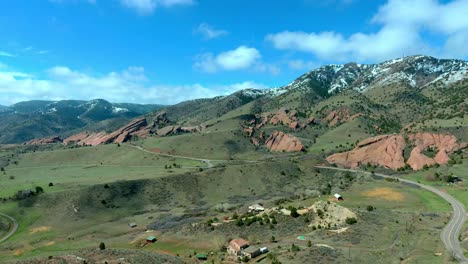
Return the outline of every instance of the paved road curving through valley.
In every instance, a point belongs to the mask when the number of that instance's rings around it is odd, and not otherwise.
[[[4,214],[0,212],[0,217],[4,217],[8,219],[13,223],[13,227],[10,230],[4,237],[0,238],[0,243],[4,242],[5,241],[11,237],[17,230],[19,225],[16,219],[8,215]]]
[[[448,252],[460,262],[464,264],[468,264],[468,259],[464,256],[462,248],[458,239],[460,233],[466,220],[467,213],[462,203],[446,193],[440,190],[433,187],[397,177],[381,174],[376,172],[374,175],[385,178],[390,178],[397,179],[401,182],[408,183],[414,185],[432,192],[441,197],[452,205],[453,213],[451,219],[441,232],[441,238]],[[371,174],[370,172],[366,172],[357,170],[337,168],[336,167],[320,166],[315,166],[316,168],[336,170],[342,171],[357,172]]]

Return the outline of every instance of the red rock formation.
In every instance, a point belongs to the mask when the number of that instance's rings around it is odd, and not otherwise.
[[[252,127],[248,127],[243,129],[244,133],[246,133],[248,137],[251,137],[252,136],[254,132],[254,128]]]
[[[458,149],[462,148],[462,145],[457,143],[456,137],[452,135],[448,135],[428,133],[418,133],[409,135],[409,140],[412,141],[415,147],[412,151],[410,156],[407,162],[414,170],[418,170],[424,167],[424,165],[430,166],[436,164],[446,164],[450,159],[447,153],[452,153]],[[438,151],[434,158],[426,157],[422,152],[429,148],[437,149]]]
[[[122,127],[114,132],[110,134],[105,138],[104,139],[102,143],[106,144],[107,143],[122,143],[126,141],[130,138],[132,133],[139,131],[139,130],[147,125],[147,123],[146,118],[142,117],[131,121],[130,123]]]
[[[257,124],[256,128],[258,129],[264,126],[268,123],[275,125],[281,124],[287,126],[291,123],[297,121],[297,111],[294,110],[290,111],[285,109],[281,109],[275,112],[270,112],[262,113],[260,117],[262,121],[258,124]]]
[[[167,126],[156,131],[156,134],[159,136],[166,136],[171,134],[175,134],[179,132],[181,128],[181,127],[176,125],[174,126]]]
[[[331,111],[323,120],[324,122],[328,122],[328,126],[331,127],[336,125],[339,123],[343,123],[351,121],[358,117],[362,115],[362,113],[358,113],[353,115],[351,115],[349,109],[345,108],[341,108],[341,109]]]
[[[358,143],[355,149],[348,152],[334,154],[326,158],[328,162],[342,165],[342,166],[355,168],[362,164],[368,163],[385,167],[390,168],[395,170],[405,166],[403,151],[406,145],[405,141],[402,135],[382,135],[375,137],[369,138]],[[446,164],[450,159],[447,153],[452,153],[458,149],[466,147],[466,144],[461,144],[457,143],[457,139],[452,135],[443,135],[427,133],[418,133],[408,135],[409,140],[414,147],[407,162],[415,171],[421,169],[426,165],[430,166],[436,164]],[[438,149],[438,153],[432,158],[426,156],[422,152],[430,147]]]
[[[33,145],[50,144],[57,143],[61,143],[64,141],[58,136],[54,136],[49,138],[35,139],[31,140],[23,143],[23,145]]]
[[[393,169],[397,169],[405,166],[403,152],[405,145],[405,141],[402,135],[385,135],[367,139],[358,143],[356,148],[348,152],[333,154],[326,159],[330,163],[340,164],[341,165],[347,167],[355,168],[362,164],[367,164],[378,165]]]
[[[108,134],[104,132],[101,132],[97,133],[93,133],[89,134],[89,136],[77,144],[81,145],[92,146],[96,146],[102,144],[103,141],[107,138]]]
[[[317,119],[313,116],[309,117],[306,121],[307,126],[308,125],[317,123],[315,122],[316,120]]]
[[[411,152],[410,156],[407,162],[412,168],[414,170],[418,170],[422,169],[425,165],[430,166],[434,165],[436,163],[433,159],[428,157],[421,153],[423,150],[418,147],[415,147]]]
[[[274,131],[272,135],[268,138],[265,144],[270,150],[271,151],[279,151],[294,152],[301,151],[305,148],[304,147],[300,141],[300,140],[293,136],[292,135],[286,134],[280,131]]]
[[[80,133],[75,135],[73,135],[63,140],[63,142],[65,145],[70,144],[75,144],[80,142],[84,140],[88,137],[89,137],[89,133],[85,131],[85,132]]]
[[[154,124],[165,124],[169,123],[169,121],[167,117],[167,113],[164,111],[157,113],[153,119]]]
[[[203,128],[202,126],[192,126],[188,127],[181,127],[180,130],[182,132],[191,133],[195,133],[200,132],[204,129]]]
[[[292,122],[289,124],[289,126],[290,128],[294,130],[298,128],[299,128],[299,123],[296,121]]]

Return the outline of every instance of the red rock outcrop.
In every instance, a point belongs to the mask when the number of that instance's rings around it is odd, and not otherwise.
[[[133,120],[131,122],[117,130],[109,134],[103,132],[95,133],[83,132],[72,136],[62,141],[66,144],[76,144],[81,145],[96,146],[101,144],[116,143],[122,143],[127,141],[132,135],[136,135],[142,137],[150,133],[151,132],[144,127],[148,124],[145,117]]]
[[[276,125],[281,124],[287,126],[288,126],[293,122],[297,121],[297,111],[293,110],[281,109],[275,112],[270,112],[262,113],[261,115],[261,119],[262,121],[255,127],[258,129],[264,126],[269,123],[273,125]]]
[[[139,130],[144,127],[148,125],[147,124],[146,118],[142,117],[131,121],[130,123],[124,126],[105,137],[102,143],[104,144],[109,143],[122,143],[126,141],[130,138],[132,133],[139,131]]]
[[[194,133],[201,132],[204,128],[204,126],[190,126],[188,127],[181,127],[180,130],[181,132],[190,133]]]
[[[323,120],[324,122],[328,123],[328,126],[331,127],[336,125],[339,123],[349,122],[362,115],[362,113],[358,113],[353,115],[351,115],[349,109],[345,108],[341,108],[341,109],[331,111]]]
[[[342,165],[342,166],[354,168],[362,164],[367,164],[378,165],[396,170],[397,169],[405,166],[403,154],[406,144],[403,136],[398,134],[393,135],[383,135],[366,139],[358,143],[355,149],[347,152],[334,154],[327,158],[328,162]],[[426,165],[430,166],[436,164],[446,164],[450,159],[448,154],[462,148],[466,148],[466,144],[457,143],[456,137],[452,135],[446,135],[427,133],[408,134],[409,141],[413,148],[407,161],[414,171],[421,169]],[[429,158],[422,152],[430,147],[438,150],[434,158]]]
[[[342,166],[354,168],[358,167],[362,164],[369,164],[382,166],[396,170],[397,169],[405,166],[403,151],[405,147],[405,141],[403,136],[399,135],[385,135],[367,139],[358,143],[356,148],[348,152],[334,154],[326,158],[328,162],[342,165]]]
[[[31,140],[23,143],[23,145],[33,145],[50,144],[57,143],[61,143],[64,141],[58,136],[54,136],[49,138],[35,139]]]
[[[169,121],[167,117],[167,113],[164,111],[157,113],[153,119],[153,123],[156,124],[165,124],[169,123]]]
[[[424,151],[418,147],[415,147],[411,152],[410,156],[407,162],[411,167],[414,170],[418,170],[422,169],[425,165],[430,166],[434,165],[436,163],[434,159],[430,158],[420,152]]]
[[[175,134],[179,132],[180,130],[180,126],[174,125],[176,126],[167,126],[156,131],[156,134],[159,136],[166,136],[171,134]]]
[[[306,121],[307,126],[308,125],[317,123],[316,122],[316,118],[313,116],[309,117]]]
[[[301,151],[305,148],[304,147],[300,141],[300,140],[293,136],[280,131],[274,131],[272,135],[267,139],[265,144],[270,150],[271,151],[279,151],[294,152]]]
[[[248,137],[251,137],[252,136],[254,132],[254,128],[252,127],[247,127],[243,129],[244,133],[246,133]]]
[[[86,139],[89,135],[89,133],[85,131],[75,135],[73,135],[63,140],[63,142],[65,145],[69,144],[73,144],[78,143]]]
[[[300,127],[298,122],[297,121],[293,121],[295,122],[291,122],[289,125],[289,129],[290,128],[294,130]]]
[[[409,140],[413,143],[415,147],[412,151],[410,156],[407,162],[414,170],[422,169],[425,165],[430,166],[436,164],[446,164],[450,159],[447,153],[452,153],[457,150],[463,147],[462,144],[459,144],[456,137],[452,135],[448,135],[428,133],[417,133],[415,134],[409,134]],[[426,150],[430,148],[437,150],[437,152],[434,158],[428,157],[422,153],[425,149]]]

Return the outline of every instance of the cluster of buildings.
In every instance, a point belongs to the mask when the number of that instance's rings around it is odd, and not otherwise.
[[[249,242],[243,239],[233,239],[235,240],[231,240],[227,249],[227,252],[231,255],[239,257],[247,257],[250,259],[254,258],[260,255],[268,252],[268,248],[266,247],[261,247],[261,248],[254,246],[250,246]]]

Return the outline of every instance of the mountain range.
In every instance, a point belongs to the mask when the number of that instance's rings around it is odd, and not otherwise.
[[[364,126],[368,128],[368,133],[375,134],[398,132],[407,126],[414,125],[434,118],[447,119],[464,116],[464,112],[468,72],[468,61],[440,59],[427,56],[411,56],[374,64],[364,64],[350,63],[339,65],[327,65],[306,73],[285,86],[267,89],[245,89],[227,96],[192,100],[169,106],[152,105],[112,104],[103,100],[83,101],[34,101],[19,103],[0,110],[0,129],[7,132],[0,137],[0,143],[18,143],[32,139],[55,135],[67,136],[84,130],[91,131],[113,131],[135,117],[144,115],[149,125],[162,109],[168,121],[165,125],[194,126],[204,126],[229,118],[245,115],[257,115],[282,109],[293,110],[301,117],[311,117],[324,118],[333,111],[346,112],[347,117],[358,113],[366,121]],[[156,131],[151,127],[151,133]]]
[[[38,101],[40,100],[22,102],[9,106],[0,106],[0,113],[0,143],[19,143],[36,138],[45,137],[58,134],[63,135],[67,135],[83,129],[98,130],[112,130],[124,124],[133,118],[162,107],[159,105],[144,105],[124,103],[113,103],[100,99],[88,101],[73,100],[53,101]]]

